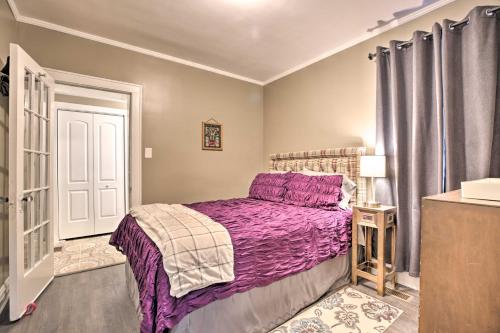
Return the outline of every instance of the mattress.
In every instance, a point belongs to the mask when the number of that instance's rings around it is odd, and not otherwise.
[[[244,198],[191,204],[187,206],[208,216],[225,227],[230,235],[234,250],[235,280],[229,283],[214,285],[190,293],[180,298],[169,296],[170,284],[162,264],[162,257],[157,247],[147,236],[131,216],[127,216],[113,234],[110,243],[116,246],[126,254],[137,283],[143,319],[141,325],[141,332],[161,332],[167,328],[178,327],[185,316],[198,309],[202,309],[216,302],[259,288],[265,287],[283,279],[311,270],[321,263],[336,257],[342,258],[349,252],[351,228],[351,211],[333,211],[296,206],[267,201]],[[322,282],[314,279],[300,286],[297,294],[301,293],[300,288],[316,288],[316,284]],[[318,292],[313,292],[303,299],[312,302],[318,297]],[[328,280],[323,282],[330,288],[335,281]],[[328,289],[321,288],[322,293]],[[304,301],[298,305],[304,306]],[[254,327],[264,327],[259,324]]]
[[[246,292],[235,294],[227,298],[215,301],[186,315],[176,326],[169,330],[170,333],[262,333],[267,332],[287,321],[302,309],[318,300],[321,296],[330,291],[338,289],[350,282],[350,253],[323,262],[311,269],[285,278],[266,286],[252,289]],[[125,274],[128,293],[135,307],[139,320],[142,320],[142,314],[139,302],[139,292],[134,275],[127,260],[125,267]]]

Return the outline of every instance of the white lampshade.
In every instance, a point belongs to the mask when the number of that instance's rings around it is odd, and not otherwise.
[[[361,156],[360,163],[360,177],[386,177],[386,156]]]

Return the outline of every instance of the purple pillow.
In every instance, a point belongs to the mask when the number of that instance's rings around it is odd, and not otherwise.
[[[343,195],[341,190],[343,177],[340,175],[318,176],[309,176],[297,173],[292,175],[289,180],[285,185],[286,191],[284,201],[285,203],[300,206],[333,210],[338,209],[338,204],[342,199]]]
[[[275,174],[265,173],[259,173],[255,178],[252,183],[250,187],[249,196],[251,198],[264,200],[276,202],[283,202],[286,190],[285,185],[292,173]]]

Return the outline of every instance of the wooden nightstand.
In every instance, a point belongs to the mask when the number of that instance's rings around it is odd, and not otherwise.
[[[396,207],[392,206],[383,206],[375,208],[360,206],[354,206],[353,211],[352,234],[352,283],[356,285],[358,277],[364,278],[377,283],[377,293],[382,296],[384,295],[385,282],[391,280],[395,285],[395,256],[396,226],[395,222],[396,216]],[[391,229],[391,256],[390,263],[386,263],[385,252],[386,233],[387,229]],[[358,232],[358,225],[364,229],[365,243],[360,247],[364,247],[364,254],[361,258],[361,263],[358,262],[360,255],[358,241],[359,237]],[[377,254],[376,259],[372,257],[372,238],[374,229],[377,234]]]

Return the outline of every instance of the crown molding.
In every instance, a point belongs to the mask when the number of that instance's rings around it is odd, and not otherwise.
[[[7,0],[7,2],[16,21],[18,21],[19,17],[21,16],[17,7],[14,1],[15,0]]]
[[[342,51],[354,46],[367,40],[420,17],[439,8],[455,1],[456,0],[441,0],[434,3],[399,19],[393,21],[386,25],[371,32],[368,32],[340,46],[327,51],[264,81],[257,80],[229,72],[216,68],[191,61],[166,54],[108,38],[88,33],[49,22],[25,16],[20,13],[15,3],[15,0],[7,0],[16,21],[60,32],[83,38],[135,52],[188,66],[258,85],[264,86],[291,74]]]
[[[7,0],[16,21],[60,32],[98,42],[128,50],[161,59],[181,64],[221,75],[243,81],[263,86],[263,82],[216,68],[191,61],[156,51],[104,37],[88,33],[49,22],[25,16],[20,13],[15,3],[15,0]]]
[[[271,78],[263,82],[264,86],[300,70],[304,68],[338,53],[381,34],[401,25],[416,19],[441,7],[453,2],[457,0],[441,0],[432,4],[410,14],[399,19],[397,19],[384,26],[367,33],[340,46],[325,52],[318,56],[310,59]]]

